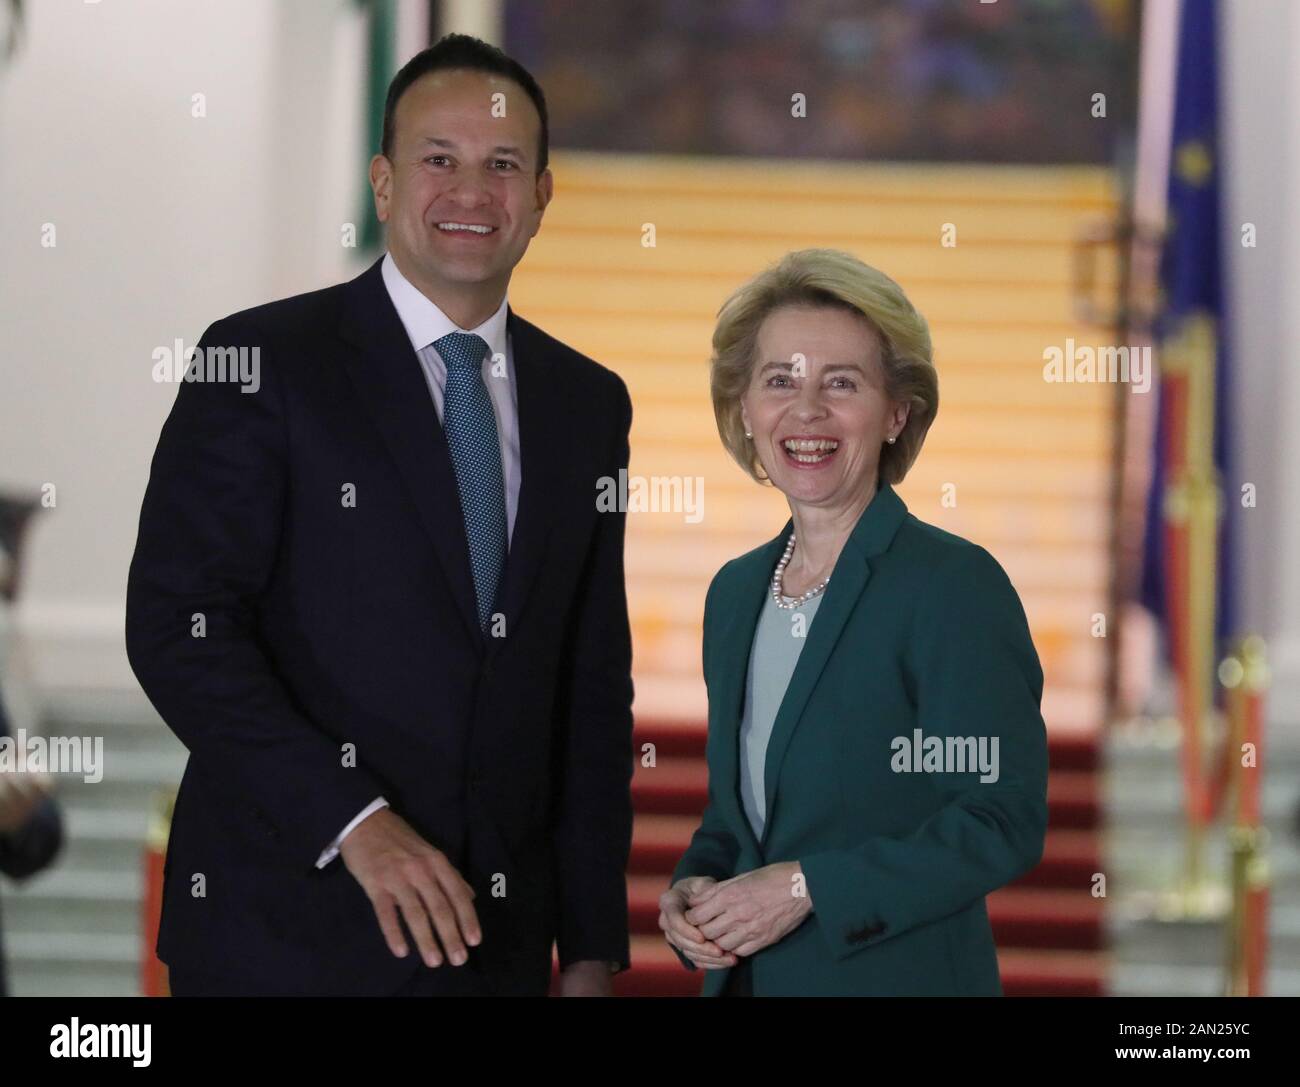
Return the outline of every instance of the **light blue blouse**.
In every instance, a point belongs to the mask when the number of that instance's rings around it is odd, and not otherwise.
[[[767,748],[775,720],[817,610],[824,595],[820,594],[798,608],[786,610],[777,607],[769,589],[765,589],[765,602],[758,621],[749,661],[745,700],[739,740],[740,792],[744,810],[757,839],[761,840],[765,821],[764,767]]]

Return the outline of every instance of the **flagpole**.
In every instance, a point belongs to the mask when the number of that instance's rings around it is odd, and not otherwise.
[[[1219,622],[1221,489],[1216,453],[1220,386],[1221,298],[1220,179],[1216,8],[1213,0],[1181,0],[1175,38],[1174,101],[1167,160],[1167,201],[1162,284],[1159,415],[1161,448],[1153,479],[1161,482],[1159,525],[1147,526],[1164,545],[1158,559],[1163,569],[1163,590],[1150,594],[1149,604],[1162,604],[1177,693],[1186,822],[1186,866],[1178,887],[1163,897],[1160,915],[1174,920],[1207,920],[1219,917],[1226,907],[1226,889],[1206,872],[1206,838],[1223,796],[1227,750],[1221,742],[1215,684]]]
[[[1130,200],[1131,218],[1118,234],[1120,265],[1125,271],[1127,298],[1120,301],[1127,316],[1126,341],[1139,350],[1152,348],[1159,287],[1159,255],[1167,214],[1168,167],[1173,126],[1177,36],[1182,0],[1147,0],[1140,8],[1137,112]],[[1135,689],[1128,677],[1149,675],[1152,660],[1138,657],[1144,639],[1131,639],[1125,616],[1129,602],[1138,599],[1143,562],[1143,541],[1154,526],[1147,526],[1147,499],[1153,484],[1152,462],[1147,458],[1126,456],[1128,449],[1152,449],[1156,434],[1157,407],[1161,394],[1157,367],[1150,390],[1138,396],[1127,387],[1117,388],[1116,420],[1112,456],[1112,521],[1116,538],[1112,552],[1112,587],[1110,602],[1116,637],[1109,647],[1105,700],[1105,722],[1110,725],[1139,708],[1124,701],[1122,692]]]

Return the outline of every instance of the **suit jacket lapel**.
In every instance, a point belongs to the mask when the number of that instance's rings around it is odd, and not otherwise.
[[[507,318],[515,373],[520,441],[521,476],[519,502],[497,606],[505,617],[506,636],[513,630],[535,582],[553,524],[554,501],[565,485],[563,475],[573,428],[566,425],[562,394],[553,378],[551,357],[539,330],[510,311]],[[495,652],[506,639],[490,638],[489,653]],[[595,499],[595,479],[591,481],[592,503]]]
[[[732,826],[739,827],[755,853],[760,850],[739,796],[739,737],[743,714],[749,663],[758,620],[768,592],[772,573],[793,527],[789,520],[781,532],[753,556],[738,575],[729,599],[720,599],[716,606],[720,613],[720,626],[714,641],[717,656],[710,671],[714,674],[709,691],[710,733],[719,737],[715,768],[711,766],[710,773],[717,773],[718,795],[727,806]]]
[[[842,550],[774,722],[767,749],[764,770],[765,818],[762,842],[755,839],[739,796],[739,741],[750,658],[758,620],[765,605],[774,567],[794,526],[789,520],[779,534],[751,556],[730,584],[728,597],[715,603],[722,625],[716,636],[709,691],[710,733],[719,737],[711,773],[717,773],[718,796],[727,806],[733,824],[761,857],[772,825],[780,770],[792,736],[841,633],[871,576],[869,560],[887,549],[908,510],[889,484],[881,484]]]
[[[415,352],[382,280],[379,261],[347,285],[339,332],[352,349],[343,355],[346,372],[389,450],[436,551],[454,601],[471,638],[480,639],[469,558],[455,477],[446,439]]]
[[[443,430],[416,356],[382,280],[380,260],[349,285],[339,331],[354,349],[345,357],[345,369],[391,453],[435,548],[465,626],[475,640],[483,638],[477,622],[472,575],[454,471]],[[498,598],[507,636],[519,618],[538,573],[553,523],[554,495],[559,491],[572,433],[564,424],[562,394],[553,380],[551,356],[540,331],[509,310],[508,328],[514,365],[520,440],[521,477],[519,503]],[[488,653],[495,652],[506,639],[488,638]]]
[[[773,726],[765,758],[764,780],[765,798],[765,818],[762,845],[766,844],[772,826],[780,772],[789,744],[819,678],[847,622],[871,576],[870,559],[887,549],[906,514],[906,506],[889,485],[881,483],[842,550],[813,621]]]

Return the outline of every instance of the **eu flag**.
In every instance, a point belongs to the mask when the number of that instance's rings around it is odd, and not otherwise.
[[[1223,288],[1223,258],[1220,219],[1221,166],[1218,135],[1217,0],[1184,0],[1178,39],[1175,98],[1168,192],[1168,225],[1161,265],[1162,305],[1159,332],[1161,377],[1152,483],[1148,497],[1141,600],[1161,621],[1170,648],[1173,617],[1180,606],[1167,583],[1164,510],[1169,486],[1179,465],[1200,456],[1217,471],[1223,495],[1223,515],[1218,531],[1214,661],[1208,662],[1212,674],[1224,641],[1235,626],[1235,596],[1230,575],[1233,552],[1233,513],[1242,507],[1229,467],[1230,380]],[[1175,379],[1174,367],[1212,365],[1214,378],[1203,390],[1214,402],[1206,405],[1205,426],[1182,426],[1189,409],[1186,382]]]

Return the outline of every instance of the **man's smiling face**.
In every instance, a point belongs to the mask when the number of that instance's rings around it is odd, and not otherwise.
[[[505,77],[472,70],[438,70],[416,80],[399,99],[393,115],[392,161],[380,154],[371,161],[371,176],[378,218],[388,225],[388,245],[400,269],[428,293],[501,299],[513,270],[536,233],[553,190],[550,171],[536,172],[541,126],[539,114],[522,87]]]

